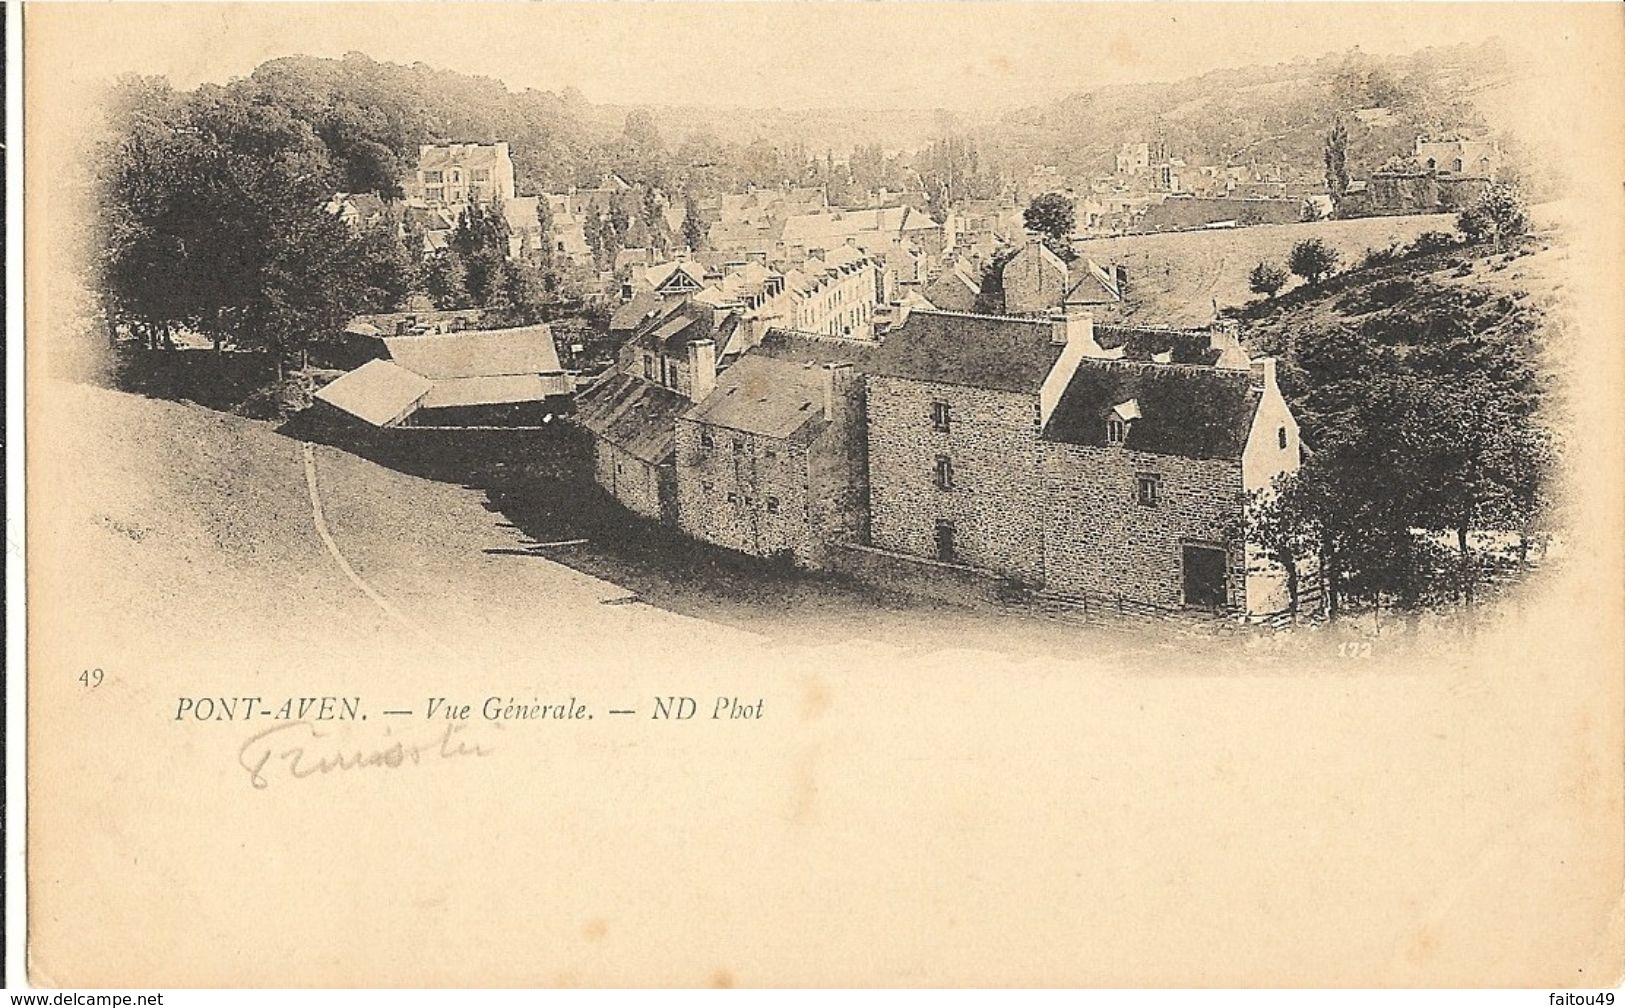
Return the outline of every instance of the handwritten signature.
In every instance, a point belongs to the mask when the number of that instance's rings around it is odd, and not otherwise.
[[[466,729],[464,725],[450,724],[432,740],[418,742],[396,740],[382,747],[353,747],[328,742],[332,735],[307,721],[288,721],[257,733],[245,741],[239,750],[238,760],[255,789],[266,789],[276,771],[282,770],[294,781],[324,774],[370,768],[393,769],[420,764],[428,760],[487,756],[493,749],[456,738],[457,733]]]

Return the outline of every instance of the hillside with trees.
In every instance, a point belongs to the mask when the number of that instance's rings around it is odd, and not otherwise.
[[[1278,484],[1279,496],[1255,499],[1248,516],[1260,538],[1305,575],[1312,564],[1324,571],[1332,610],[1375,606],[1413,614],[1439,605],[1471,605],[1489,585],[1507,582],[1542,554],[1559,521],[1560,497],[1552,483],[1563,450],[1560,372],[1563,300],[1546,279],[1563,254],[1552,232],[1514,237],[1497,244],[1433,231],[1406,245],[1373,250],[1347,268],[1234,311],[1253,349],[1280,357],[1280,382],[1298,420],[1306,453],[1302,470]]]
[[[1415,137],[1467,130],[1498,136],[1515,160],[1527,153],[1486,114],[1483,98],[1511,82],[1520,71],[1505,45],[1493,41],[1482,45],[1426,49],[1401,56],[1375,56],[1358,50],[1274,65],[1219,70],[1174,82],[1113,86],[1089,90],[1008,114],[976,134],[987,154],[1012,171],[1049,163],[1065,173],[1086,177],[1111,173],[1120,143],[1165,139],[1172,154],[1191,165],[1272,164],[1298,166],[1302,182],[1324,177],[1326,138],[1340,121],[1347,132],[1346,168],[1355,178],[1413,153]]]

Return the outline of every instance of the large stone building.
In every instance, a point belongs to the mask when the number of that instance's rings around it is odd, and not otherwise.
[[[675,442],[675,419],[689,404],[689,400],[670,389],[616,369],[577,394],[575,421],[589,432],[593,446],[594,481],[629,511],[651,521],[672,522],[676,517]]]
[[[886,288],[886,273],[879,263],[853,246],[840,245],[808,258],[785,275],[782,315],[786,327],[838,337],[867,338],[873,336],[875,315]]]
[[[1275,382],[1273,359],[1251,362],[1232,334],[1101,328],[1098,336],[1088,316],[1035,319],[914,311],[870,362],[866,399],[870,545],[898,554],[974,570],[1066,596],[1127,600],[1160,608],[1194,607],[1261,614],[1286,608],[1283,577],[1256,548],[1242,544],[1237,532],[1248,492],[1267,488],[1275,474],[1297,468],[1297,428]]]
[[[1191,364],[1087,357],[1079,362],[1043,432],[1043,588],[1054,594],[1107,600],[1126,599],[1166,609],[1190,607],[1268,614],[1288,608],[1284,579],[1257,548],[1247,549],[1237,535],[1248,493],[1269,489],[1274,476],[1298,468],[1300,451],[1297,427],[1275,381],[1273,358],[1236,366],[1247,359],[1197,355]]]
[[[1089,318],[1029,319],[915,310],[890,334],[870,365],[866,399],[870,542],[876,547],[912,556],[969,566],[1035,584],[1043,580],[1040,435],[1056,393],[1088,342]]]
[[[801,362],[748,352],[719,376],[714,391],[677,418],[676,435],[678,523],[685,533],[699,539],[757,557],[783,557],[805,567],[826,567],[828,550],[861,534],[863,507],[862,408],[852,364]]]
[[[421,145],[415,175],[408,185],[408,197],[433,205],[455,206],[470,203],[498,206],[516,196],[514,171],[507,142],[499,142],[491,145],[467,143],[443,145]]]

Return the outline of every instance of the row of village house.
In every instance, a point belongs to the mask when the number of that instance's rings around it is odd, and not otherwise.
[[[319,408],[376,426],[536,425],[570,409],[592,440],[595,481],[630,511],[716,545],[755,556],[788,558],[805,567],[850,569],[858,552],[930,570],[972,573],[1074,598],[1124,600],[1161,608],[1199,607],[1262,616],[1288,607],[1283,575],[1252,545],[1236,540],[1247,496],[1299,464],[1298,430],[1277,385],[1273,359],[1250,360],[1230,328],[1199,331],[1097,326],[1086,313],[1024,318],[914,309],[879,340],[856,340],[775,328],[744,342],[738,316],[678,297],[648,311],[626,343],[614,370],[578,390],[560,365],[547,327],[378,336],[381,354],[318,391]]]
[[[972,572],[1073,598],[1126,600],[1161,608],[1197,607],[1263,615],[1288,608],[1284,576],[1256,547],[1236,540],[1247,495],[1299,465],[1298,429],[1277,385],[1273,359],[1250,360],[1232,330],[1193,331],[1096,326],[1086,313],[1029,319],[916,309],[877,343],[774,328],[741,353],[718,356],[734,335],[703,307],[681,302],[651,312],[623,349],[616,370],[577,394],[575,418],[593,438],[595,480],[627,509],[698,539],[754,556],[790,558],[802,566],[851,568],[843,559],[857,549],[923,567]]]
[[[793,263],[678,259],[631,270],[610,329],[622,347],[614,369],[583,388],[562,368],[548,326],[483,332],[464,312],[413,313],[359,320],[350,328],[369,360],[316,393],[320,407],[379,426],[535,425],[570,407],[592,438],[596,481],[630,510],[715,544],[757,556],[786,556],[808,567],[840,566],[851,550],[867,550],[919,565],[975,572],[1064,595],[1126,599],[1161,607],[1197,606],[1263,614],[1287,607],[1280,572],[1235,537],[1247,495],[1298,464],[1297,429],[1275,383],[1273,360],[1249,361],[1232,331],[1190,332],[1109,325],[1124,298],[1122,272],[1081,260],[1068,264],[1034,240],[1005,260],[992,293],[1014,317],[970,314],[984,293],[982,271],[963,257],[904,294],[893,266],[897,247],[916,248],[920,234],[877,213],[823,218]],[[479,173],[452,164],[440,178],[448,184],[494,184],[493,196],[512,197],[506,171]]]

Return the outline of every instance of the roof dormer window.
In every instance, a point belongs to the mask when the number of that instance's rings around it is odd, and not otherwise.
[[[1107,444],[1112,445],[1125,445],[1130,424],[1140,418],[1141,414],[1135,398],[1116,405],[1107,417]]]

